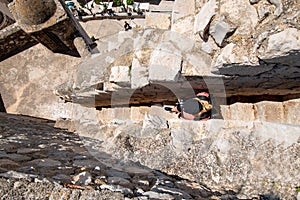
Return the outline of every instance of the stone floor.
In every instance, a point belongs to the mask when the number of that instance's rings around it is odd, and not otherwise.
[[[4,113],[0,113],[0,199],[116,199],[132,198],[137,199],[201,199],[209,197],[212,199],[222,194],[215,193],[209,189],[194,182],[178,177],[170,176],[154,169],[151,169],[138,163],[130,162],[126,162],[114,158],[110,155],[97,150],[102,146],[100,141],[89,138],[81,137],[74,133],[55,128],[53,127],[54,121],[26,116],[8,114]]]

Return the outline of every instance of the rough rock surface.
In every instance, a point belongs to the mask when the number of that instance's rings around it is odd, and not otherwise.
[[[296,197],[297,193],[296,189],[299,185],[299,157],[299,127],[271,123],[213,120],[201,123],[191,121],[169,120],[168,125],[161,119],[146,126],[130,122],[119,124],[117,129],[110,136],[103,132],[105,141],[95,139],[53,128],[53,121],[43,119],[7,114],[1,114],[1,123],[0,178],[1,189],[0,193],[3,198],[9,195],[16,198],[39,199],[49,198],[55,199],[63,196],[67,199],[85,198],[96,199],[98,195],[104,195],[100,198],[106,199],[109,194],[116,199],[130,198],[169,199],[177,198],[192,199],[202,198],[221,199],[251,199],[267,197],[267,199],[277,198],[292,199]],[[142,135],[138,133],[143,129],[147,131]]]
[[[102,140],[101,150],[108,152],[119,159],[135,161],[155,169],[158,169],[166,173],[176,175],[205,185],[215,192],[225,195],[233,194],[238,198],[245,199],[258,198],[260,194],[267,194],[271,193],[283,199],[293,199],[297,196],[296,188],[299,183],[299,157],[299,126],[288,125],[258,121],[251,122],[250,120],[245,121],[231,120],[212,120],[205,122],[198,122],[164,118],[153,111],[143,123],[135,122],[128,120],[118,120],[105,125],[99,125],[92,130],[80,133]]]
[[[250,97],[256,94],[256,99],[265,100],[266,96],[283,96],[282,100],[299,97],[300,91],[299,34],[300,2],[287,0],[197,1],[189,0],[189,5],[176,0],[170,6],[172,14],[162,14],[169,20],[156,24],[155,28],[137,27],[130,31],[123,31],[122,21],[91,21],[82,23],[85,30],[97,40],[99,53],[79,59],[51,53],[40,44],[0,63],[0,93],[7,111],[52,119],[62,118],[55,125],[82,134],[78,135],[38,124],[33,118],[18,119],[10,115],[1,115],[1,131],[0,170],[4,189],[0,191],[4,195],[13,187],[20,189],[11,196],[23,193],[25,183],[36,189],[32,179],[39,183],[40,176],[63,184],[67,188],[42,180],[51,189],[39,188],[47,196],[56,198],[57,193],[78,196],[86,197],[86,189],[91,189],[90,195],[112,195],[116,198],[135,197],[155,199],[186,198],[246,199],[269,198],[295,199],[299,185],[299,124],[299,100],[235,104],[221,107],[224,120],[212,120],[207,122],[179,121],[175,116],[148,105],[173,103],[180,95],[190,94],[197,90],[208,89],[215,99],[236,96]],[[153,13],[147,20],[151,26],[161,15]],[[30,183],[14,180],[14,178],[30,178]],[[104,108],[112,105],[124,105],[114,109]],[[208,15],[204,15],[210,5],[212,10]],[[142,105],[138,110],[128,105]],[[84,189],[75,192],[68,187]],[[115,193],[106,193],[107,189]],[[30,191],[25,194],[34,195]]]
[[[0,193],[1,199],[125,199],[166,199],[164,198],[190,199],[222,196],[222,194],[216,194],[210,191],[208,187],[203,186],[195,181],[191,181],[177,176],[172,176],[155,169],[152,169],[137,162],[128,161],[116,159],[111,155],[101,151],[103,141],[85,137],[53,127],[54,121],[44,119],[18,115],[0,113],[0,135],[1,139],[0,144]]]
[[[278,1],[250,1],[244,0],[242,1],[192,1],[188,4],[183,4],[179,1],[171,2],[161,1],[161,5],[152,6],[154,10],[172,11],[170,29],[166,30],[136,28],[132,31],[123,32],[122,21],[107,20],[86,22],[82,24],[84,29],[97,40],[99,54],[91,56],[86,61],[52,53],[39,45],[0,63],[1,94],[8,112],[20,113],[55,119],[62,117],[71,117],[68,106],[63,105],[53,94],[56,89],[56,95],[67,101],[76,101],[76,96],[84,102],[92,100],[92,105],[101,96],[100,101],[110,101],[112,91],[121,91],[122,85],[111,83],[106,79],[110,76],[110,69],[115,66],[131,66],[132,71],[130,83],[132,89],[125,92],[131,94],[136,89],[148,85],[153,75],[154,80],[169,80],[173,78],[178,81],[183,75],[194,89],[208,88],[217,95],[222,93],[228,97],[232,95],[299,95],[299,38],[299,2],[286,0]],[[166,78],[155,77],[160,75],[149,69],[149,61],[159,57],[161,52],[167,55],[168,51],[174,59],[164,59],[163,66],[171,67],[172,73],[164,73]],[[207,6],[213,2],[216,12],[212,12],[214,16],[207,20],[200,16]],[[194,27],[198,27],[196,33],[200,30],[197,24],[206,21],[202,29],[206,33],[207,41],[194,33]],[[201,76],[211,77],[213,82],[207,86]],[[218,21],[228,25],[225,32],[223,28],[217,28]],[[105,91],[100,96],[93,90]],[[213,85],[217,77],[221,84]],[[174,75],[177,69],[181,69],[181,73]],[[173,79],[170,84],[162,85],[168,87],[174,83]],[[21,65],[16,60],[24,60]],[[220,88],[224,88],[223,92],[219,92]],[[158,101],[164,101],[162,96]],[[31,98],[33,94],[36,98]],[[136,102],[141,100],[136,98]],[[266,14],[258,14],[262,12]]]

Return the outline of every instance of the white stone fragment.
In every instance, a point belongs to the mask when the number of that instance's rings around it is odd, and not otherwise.
[[[72,183],[78,185],[85,186],[89,185],[92,181],[92,175],[88,172],[83,172],[79,173],[80,174],[74,176],[73,179]]]
[[[199,13],[195,16],[194,31],[195,34],[200,34],[200,37],[205,39],[209,24],[213,16],[215,16],[217,13],[217,4],[215,0],[210,0],[202,7]]]
[[[228,33],[232,32],[234,29],[229,24],[224,21],[221,19],[211,25],[209,32],[210,34],[214,39],[215,41],[218,46],[223,46],[223,42],[226,37]]]
[[[111,69],[111,73],[109,79],[110,82],[117,83],[130,84],[130,67],[128,66],[113,66]]]
[[[159,46],[152,52],[150,60],[149,73],[149,80],[152,81],[174,81],[178,75],[179,74],[180,74],[182,58],[180,53],[173,45],[173,49],[171,43],[166,43]]]

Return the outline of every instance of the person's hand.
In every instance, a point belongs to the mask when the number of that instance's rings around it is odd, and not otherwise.
[[[172,107],[174,108],[169,107],[165,107],[164,109],[169,112],[174,112],[179,113],[179,111],[178,111],[176,106]]]

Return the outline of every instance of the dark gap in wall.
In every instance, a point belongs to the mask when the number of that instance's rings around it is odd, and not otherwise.
[[[262,95],[239,95],[223,97],[218,94],[219,93],[214,94],[214,91],[209,90],[203,86],[194,89],[182,87],[180,84],[166,84],[153,83],[140,88],[133,91],[129,88],[115,92],[112,100],[111,94],[107,94],[105,97],[104,94],[95,97],[95,106],[97,110],[101,110],[101,108],[122,107],[128,107],[149,106],[157,105],[166,106],[175,105],[179,98],[190,98],[200,92],[210,92],[211,100],[213,105],[216,110],[216,113],[220,113],[220,105],[228,105],[233,104],[238,102],[243,103],[255,103],[263,101],[282,102],[289,100],[296,99],[300,98],[300,94],[278,95],[272,95],[268,94]],[[102,83],[97,87],[102,88]]]
[[[6,109],[1,95],[0,93],[0,112],[5,112],[6,114]]]
[[[243,103],[256,103],[262,101],[266,101],[281,102],[294,99],[300,98],[300,94],[291,94],[289,95],[259,95],[243,96],[237,95],[239,96],[232,96],[227,98],[227,103],[228,105],[233,104],[238,102]]]

